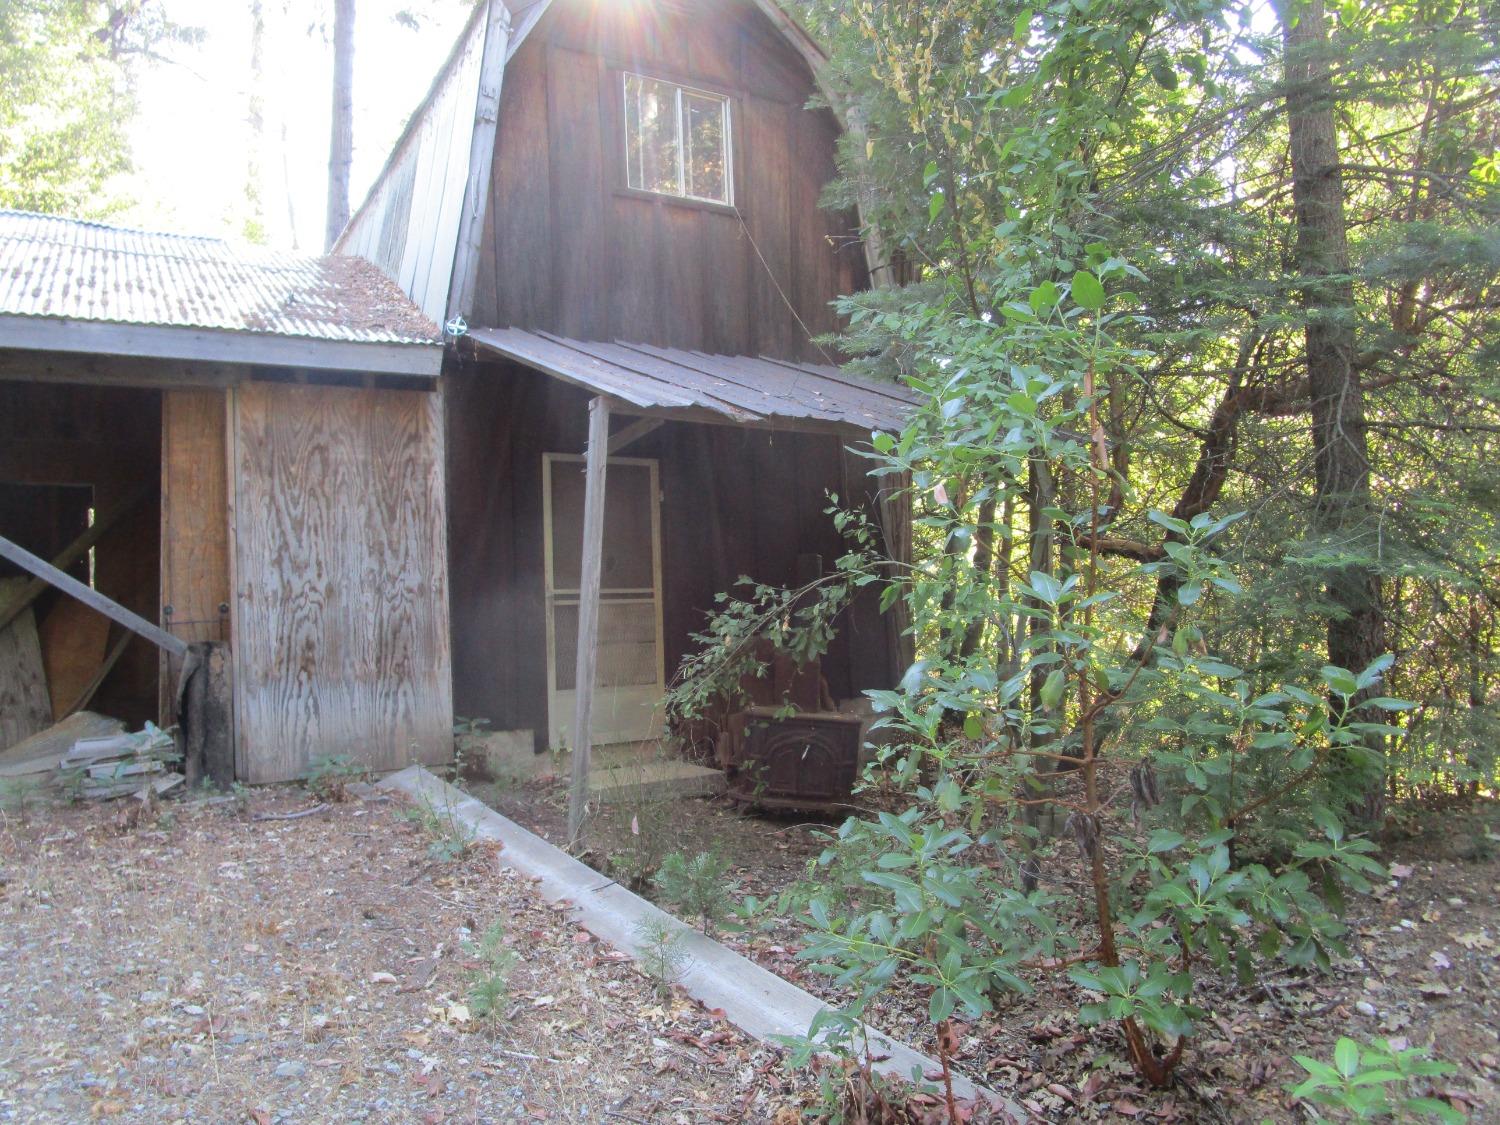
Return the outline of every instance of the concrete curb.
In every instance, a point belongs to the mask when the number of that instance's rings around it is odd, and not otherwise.
[[[601,939],[638,959],[637,932],[642,920],[654,921],[682,932],[682,948],[689,961],[677,983],[706,1007],[722,1009],[732,1023],[764,1042],[777,1035],[803,1035],[825,1003],[692,928],[415,764],[380,781],[377,787],[401,792],[472,828],[477,838],[501,843],[500,860],[520,874],[539,880],[539,891],[548,902],[566,901],[574,907],[570,917]],[[875,1064],[876,1071],[909,1081],[914,1072],[941,1081],[939,1063],[873,1030],[868,1031],[873,1050],[887,1058]],[[1020,1106],[955,1073],[953,1077],[955,1095],[969,1102],[982,1099],[1021,1122],[1029,1117]]]

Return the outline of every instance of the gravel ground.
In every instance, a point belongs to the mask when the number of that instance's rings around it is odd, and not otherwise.
[[[57,1122],[421,1122],[456,1121],[675,1122],[796,1120],[796,1095],[777,1074],[774,1055],[715,1015],[646,979],[630,961],[571,924],[483,847],[470,847],[456,859],[443,855],[441,831],[393,803],[344,802],[296,819],[269,819],[313,807],[300,789],[257,791],[246,804],[179,801],[146,823],[128,824],[119,811],[136,803],[6,813],[0,836],[0,1121]],[[497,1020],[476,1022],[470,987],[481,964],[474,942],[498,921],[517,960]]]

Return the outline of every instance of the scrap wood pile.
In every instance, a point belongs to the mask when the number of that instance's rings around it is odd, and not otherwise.
[[[173,735],[150,724],[132,734],[121,721],[83,709],[118,660],[130,633],[126,630],[110,645],[111,622],[92,608],[65,597],[38,619],[33,608],[44,583],[26,579],[0,579],[0,788],[48,788],[89,799],[106,799],[130,794],[159,796],[183,783],[185,777],[172,768],[182,757]]]
[[[107,799],[131,794],[142,798],[162,795],[182,784],[185,778],[172,767],[182,758],[173,734],[148,723],[142,731],[128,733],[120,721],[89,712],[80,712],[0,753],[0,784],[7,787],[48,788],[87,799]]]
[[[63,788],[89,799],[105,799],[131,794],[144,798],[148,792],[159,796],[183,783],[184,776],[168,768],[180,759],[175,740],[170,734],[148,723],[143,731],[77,740],[58,764],[59,780]]]

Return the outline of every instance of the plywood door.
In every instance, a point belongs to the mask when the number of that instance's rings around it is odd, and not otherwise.
[[[440,396],[424,392],[249,384],[235,389],[232,432],[237,744],[237,773],[252,782],[279,781],[301,775],[316,756],[346,754],[374,769],[395,769],[413,761],[440,762],[452,757],[452,717]]]
[[[607,473],[596,684],[592,712],[592,741],[596,746],[655,738],[661,729],[660,701],[665,689],[662,636],[659,489],[658,465],[653,459],[610,458]],[[568,745],[576,694],[574,687],[584,492],[584,458],[575,455],[545,454],[543,471],[548,639],[549,735],[552,746]]]

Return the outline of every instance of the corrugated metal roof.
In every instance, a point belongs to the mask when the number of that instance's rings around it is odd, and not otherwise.
[[[544,332],[510,329],[470,329],[469,336],[482,347],[560,379],[621,400],[644,411],[706,411],[746,424],[780,421],[842,424],[863,431],[901,429],[918,396],[907,388],[855,378],[832,366],[798,363],[765,357],[718,355],[623,342],[590,342],[563,338]]]
[[[143,231],[66,218],[0,210],[0,314],[98,321],[137,325],[214,329],[341,342],[395,344],[441,344],[441,333],[378,268],[360,258],[309,256],[234,245],[219,239]]]

